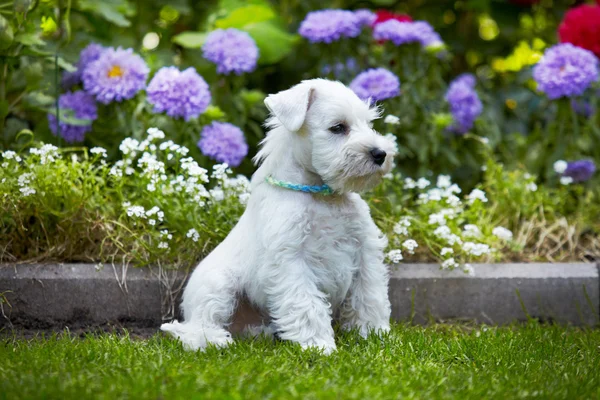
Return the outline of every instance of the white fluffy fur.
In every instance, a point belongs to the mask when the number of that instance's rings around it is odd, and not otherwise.
[[[230,333],[225,329],[236,307],[236,298],[243,295],[272,319],[272,328],[281,338],[299,343],[303,347],[318,347],[328,354],[336,349],[331,319],[336,315],[344,328],[357,328],[364,337],[372,330],[389,331],[390,304],[388,298],[388,271],[382,260],[386,239],[371,219],[368,205],[355,193],[375,186],[391,168],[394,148],[391,143],[372,129],[372,120],[378,117],[378,111],[362,101],[349,89],[339,82],[316,79],[302,82],[290,89],[268,97],[265,102],[272,114],[266,125],[270,130],[255,160],[260,166],[252,178],[252,193],[247,208],[236,226],[222,243],[198,265],[184,291],[182,307],[185,321],[162,324],[161,329],[180,339],[186,349],[203,349],[207,344],[226,345],[232,341]],[[330,196],[308,194],[272,186],[264,181],[269,174],[277,179],[301,184],[316,185],[329,184],[337,193]],[[376,164],[369,152],[374,148],[380,148],[388,154],[382,166]],[[341,121],[350,127],[348,134],[334,134],[328,129]]]

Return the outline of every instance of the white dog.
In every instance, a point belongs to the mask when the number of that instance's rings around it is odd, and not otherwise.
[[[378,111],[362,101],[342,83],[319,79],[304,81],[290,89],[267,97],[265,103],[272,114],[266,123],[270,131],[254,161],[261,164],[252,179],[252,193],[246,209],[238,223],[223,242],[197,266],[185,288],[182,305],[185,321],[162,324],[161,329],[180,339],[186,349],[203,349],[207,344],[226,345],[232,341],[230,333],[225,329],[235,311],[237,298],[242,294],[272,319],[271,328],[283,339],[299,343],[303,348],[318,347],[328,354],[336,349],[332,320],[335,315],[346,329],[357,328],[364,337],[371,331],[389,331],[388,271],[382,259],[387,240],[371,219],[368,206],[356,192],[374,187],[391,168],[394,145],[372,129],[372,120],[378,117]]]

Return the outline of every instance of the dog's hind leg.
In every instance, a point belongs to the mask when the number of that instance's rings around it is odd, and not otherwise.
[[[160,326],[162,330],[181,340],[184,347],[189,350],[203,349],[208,345],[225,346],[233,342],[231,334],[224,328],[230,321],[236,307],[236,292],[235,283],[230,277],[225,267],[207,264],[208,258],[194,272],[184,291],[182,307],[184,312],[184,323],[176,321]]]

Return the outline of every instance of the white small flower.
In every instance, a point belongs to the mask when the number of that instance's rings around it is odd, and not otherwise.
[[[168,249],[169,247],[169,246],[168,242],[161,242],[158,244],[158,248],[161,249]]]
[[[475,275],[474,270],[471,264],[464,264],[463,268],[463,272],[464,272],[470,276],[474,276]]]
[[[186,236],[187,238],[191,238],[194,242],[198,242],[198,241],[200,237],[199,233],[195,230],[197,229],[192,228],[186,234]]]
[[[481,137],[480,140],[482,143],[487,145],[488,143],[489,145],[489,139],[486,137]]]
[[[94,147],[90,149],[90,153],[93,154],[98,154],[102,156],[103,157],[107,157],[107,150],[101,147]]]
[[[240,202],[240,204],[245,205],[247,204],[250,197],[250,194],[248,193],[243,193],[239,195],[238,198]]]
[[[407,189],[412,189],[416,188],[417,184],[412,178],[408,177],[409,178],[405,178],[404,183],[404,188]]]
[[[154,226],[156,224],[156,220],[152,219],[149,219],[148,221],[151,226]]]
[[[150,183],[148,184],[147,184],[146,188],[149,192],[153,192],[156,191],[156,185],[155,187],[154,183]]]
[[[142,206],[130,206],[126,211],[127,215],[130,217],[136,217],[146,219],[146,215],[145,210]]]
[[[468,254],[478,257],[487,254],[491,251],[489,246],[485,244],[469,242],[465,242],[462,246],[462,249]]]
[[[507,241],[511,240],[513,237],[513,233],[509,230],[503,227],[499,226],[497,227],[496,227],[492,230],[492,234],[499,238],[499,239]]]
[[[526,189],[531,192],[533,192],[537,191],[538,187],[536,183],[535,182],[531,182],[526,185]]]
[[[222,189],[218,188],[216,188],[209,191],[212,199],[214,201],[220,202],[220,201],[224,200],[225,196],[225,195]]]
[[[443,196],[446,197],[447,197],[453,194],[457,194],[461,193],[462,189],[456,184],[452,184],[443,192]]]
[[[560,178],[560,183],[563,185],[568,185],[572,183],[573,182],[573,178],[566,176],[564,176]]]
[[[147,130],[148,138],[149,140],[160,139],[164,139],[165,137],[165,135],[163,131],[155,127],[152,127]]]
[[[431,182],[425,178],[422,177],[417,180],[416,184],[419,189],[424,189],[428,186],[429,186]]]
[[[385,140],[386,139],[392,143],[395,152],[397,153],[399,149],[398,147],[397,140],[397,136],[392,133],[388,133],[384,135]]]
[[[441,263],[441,268],[446,269],[450,269],[450,270],[455,268],[459,265],[455,260],[454,258],[449,258]]]
[[[468,238],[478,238],[481,236],[481,232],[479,228],[475,225],[473,224],[468,224],[464,226],[464,228],[463,237]]]
[[[429,216],[428,224],[446,225],[446,220],[444,214],[440,213],[434,213]]]
[[[21,157],[17,155],[17,153],[13,151],[9,150],[6,151],[2,153],[2,155],[5,160],[9,160],[13,159],[18,162],[22,161]]]
[[[391,262],[395,264],[398,263],[403,260],[403,257],[402,252],[400,249],[396,249],[388,252],[386,256]]]
[[[452,248],[451,248],[446,247],[442,248],[440,254],[442,255],[440,256],[445,256],[449,254],[453,254],[454,252]]]
[[[459,207],[461,204],[461,199],[454,195],[451,195],[446,198],[446,203],[452,207]]]
[[[414,254],[415,249],[418,247],[418,243],[414,240],[413,239],[409,239],[405,241],[404,242],[402,245],[410,254]]]
[[[23,196],[26,197],[32,195],[36,193],[36,190],[30,187],[26,186],[24,187],[22,187],[19,189]]]
[[[46,164],[55,161],[59,156],[58,148],[50,144],[45,144],[39,148],[31,148],[30,151],[31,154],[38,155],[40,156],[40,164]]]
[[[389,124],[396,125],[400,123],[400,119],[396,116],[389,114],[391,115],[387,115],[384,120],[384,123]]]
[[[473,191],[467,196],[467,200],[468,198],[470,204],[472,204],[477,200],[479,200],[484,203],[488,201],[485,192],[479,189],[473,189]]]
[[[133,156],[135,155],[138,148],[140,144],[136,139],[130,138],[125,138],[121,143],[119,147],[122,153],[126,155],[130,154]]]
[[[554,171],[559,174],[563,174],[566,170],[568,166],[568,164],[566,161],[562,160],[557,160],[553,165]]]
[[[400,219],[399,222],[394,225],[393,231],[398,235],[408,235],[408,227],[411,226],[410,218],[405,216]]]
[[[451,179],[449,175],[439,175],[436,183],[437,187],[442,188],[447,188],[452,184]]]

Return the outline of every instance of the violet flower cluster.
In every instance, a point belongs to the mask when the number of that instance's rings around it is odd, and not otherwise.
[[[62,120],[58,121],[57,116],[49,112],[48,117],[49,127],[52,133],[56,136],[60,135],[65,141],[70,143],[83,141],[86,133],[91,130],[92,123],[97,117],[97,108],[93,97],[81,90],[74,92],[70,92],[60,95],[58,103],[61,110],[65,109],[72,110],[72,117],[82,120],[89,120],[89,124],[83,125],[78,124],[74,125]]]
[[[585,159],[569,162],[568,162],[565,170],[562,174],[563,177],[568,177],[572,179],[572,182],[583,182],[588,181],[592,177],[596,170],[595,163],[591,160]]]
[[[598,60],[592,52],[575,46],[569,43],[564,43],[549,48],[541,59],[536,65],[533,70],[533,77],[537,84],[538,90],[546,94],[551,100],[563,97],[581,96],[589,86],[594,82],[598,80],[599,73]]]
[[[307,13],[299,28],[298,33],[312,43],[331,43],[339,40],[343,38],[351,38],[356,37],[360,34],[362,26],[365,24],[365,17],[364,13],[355,13],[351,11],[331,9],[326,9]]]
[[[459,134],[463,134],[472,129],[475,120],[483,112],[483,107],[475,88],[475,77],[470,74],[463,74],[456,78],[450,85],[445,95],[445,99],[449,104],[450,109],[454,122],[449,129],[454,132]]]
[[[147,77],[148,79],[149,69],[143,59],[138,55],[134,53],[132,49],[112,48],[107,48],[97,60],[91,63],[83,70],[82,79],[86,92],[95,96],[97,101],[104,104],[108,104],[114,101],[120,102],[132,98],[140,91],[145,88]]]
[[[91,43],[83,49],[80,53],[79,60],[77,64],[77,70],[73,72],[68,72],[64,74],[61,83],[63,88],[67,90],[76,85],[80,84],[83,70],[91,63],[95,61],[100,57],[102,53],[106,48],[96,43]]]
[[[248,152],[248,146],[245,140],[244,135],[240,128],[230,123],[215,122],[204,127],[201,133],[201,138],[197,144],[203,154],[221,163],[225,163],[234,167],[239,166],[242,161]]]
[[[228,29],[218,29],[210,33],[207,37],[202,49],[204,58],[216,64],[218,73],[227,75],[233,73],[237,75],[254,71],[257,65],[257,61],[259,57],[259,50],[255,42],[248,33],[232,28]]]
[[[175,118],[183,118],[187,121],[191,118],[195,118],[205,111],[211,100],[211,94],[208,85],[202,77],[191,67],[183,71],[179,71],[178,67],[163,67],[156,73],[146,89],[148,102],[154,106],[154,113],[164,112],[168,115]]]
[[[402,22],[393,19],[377,24],[373,30],[373,38],[379,41],[390,41],[398,46],[411,43],[419,43],[422,47],[439,46],[443,45],[441,38],[429,23],[424,21]]]
[[[367,70],[361,73],[350,83],[349,87],[356,93],[358,97],[365,101],[370,100],[379,101],[398,96],[400,93],[400,82],[397,76],[391,72],[383,68],[376,68]]]

